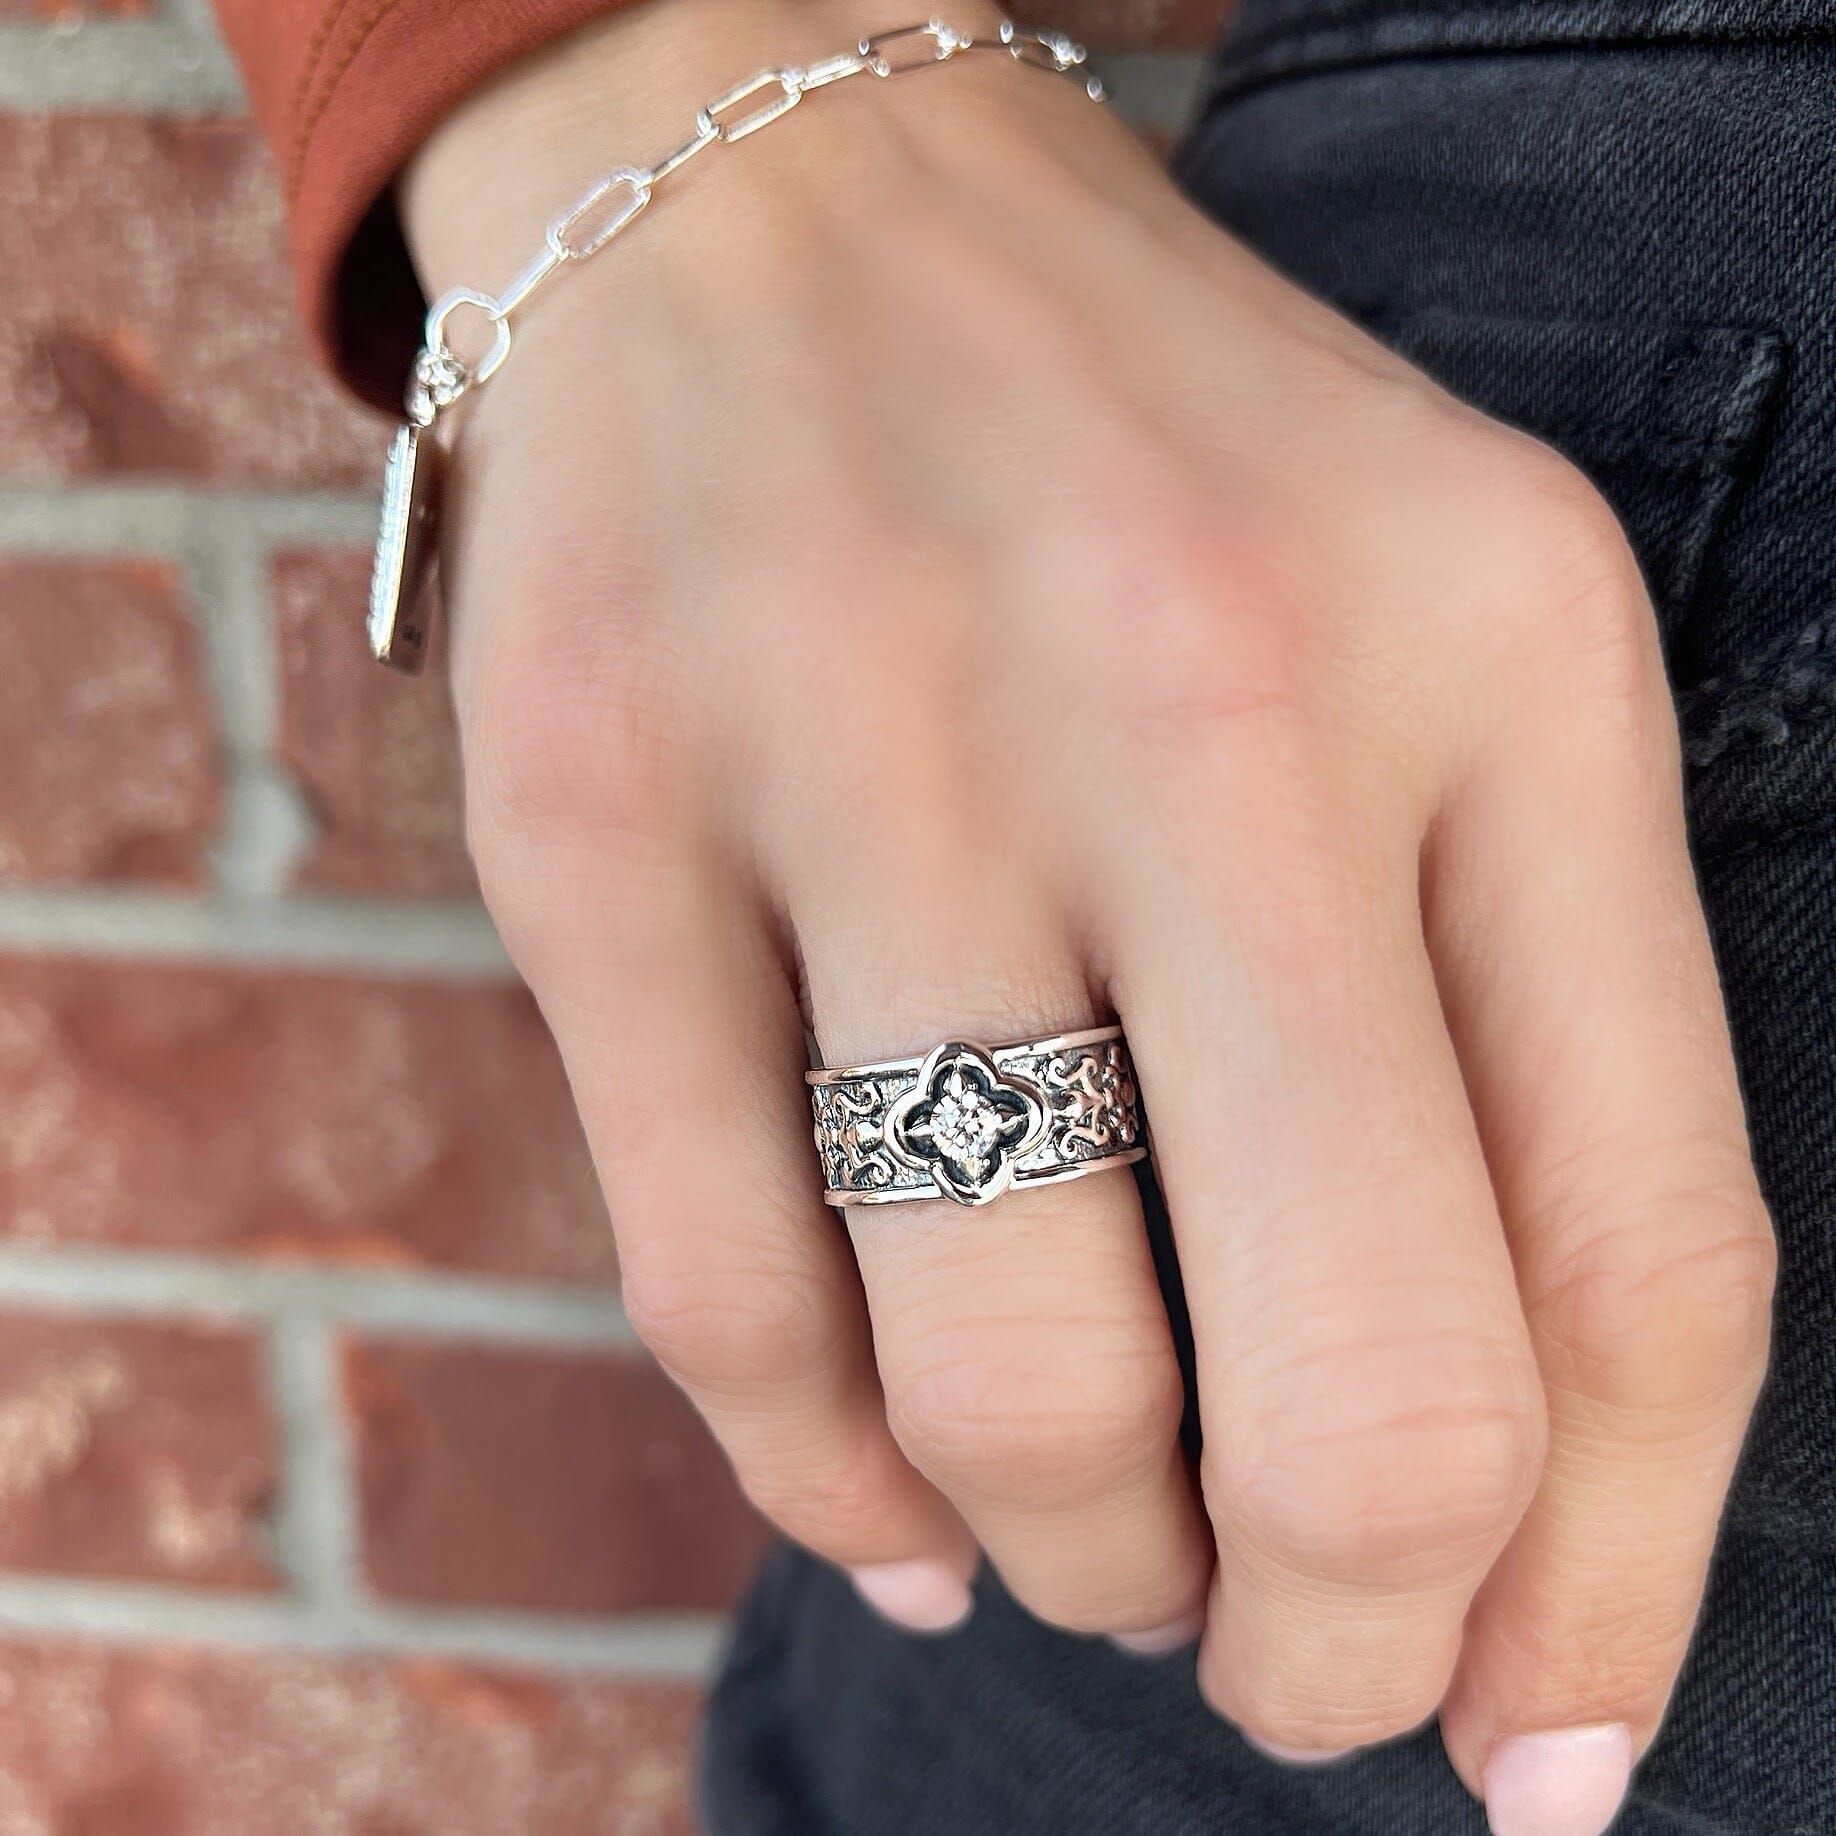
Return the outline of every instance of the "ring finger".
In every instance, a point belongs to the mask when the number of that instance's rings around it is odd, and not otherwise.
[[[992,1211],[938,1199],[849,1208],[893,1432],[915,1465],[953,1501],[1016,1596],[1042,1618],[1073,1629],[1114,1634],[1142,1649],[1167,1648],[1196,1636],[1211,1562],[1211,1546],[1178,1438],[1182,1385],[1133,1179],[1112,1174],[1007,1192]],[[1017,868],[955,843],[952,825],[906,818],[898,847],[879,847],[806,875],[788,907],[802,947],[813,1018],[825,1065],[856,1065],[967,1038],[990,1046],[1087,1027],[1098,1016],[1083,966],[1060,921]],[[938,886],[974,886],[972,903],[938,899]]]

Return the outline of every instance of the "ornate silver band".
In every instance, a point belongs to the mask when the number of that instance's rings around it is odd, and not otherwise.
[[[1110,1026],[990,1048],[959,1040],[942,1043],[924,1057],[808,1072],[817,1150],[823,1166],[826,1202],[837,1207],[944,1198],[965,1205],[984,1205],[1011,1189],[1069,1179],[1130,1165],[1147,1155],[1147,1134],[1128,1047],[1120,1026]]]

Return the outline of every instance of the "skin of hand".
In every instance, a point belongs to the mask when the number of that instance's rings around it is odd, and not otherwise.
[[[1677,742],[1651,609],[1621,531],[1593,489],[1550,452],[1462,407],[1203,220],[1126,130],[1067,84],[988,56],[902,81],[847,83],[742,146],[706,154],[617,245],[543,293],[503,373],[460,413],[444,563],[471,840],[488,901],[561,1046],[609,1198],[634,1327],[703,1411],[761,1509],[908,1625],[954,1624],[980,1554],[1045,1621],[1152,1651],[1200,1636],[1199,1684],[1220,1715],[1285,1759],[1322,1758],[1402,1734],[1438,1712],[1451,1761],[1505,1836],[1583,1836],[1604,1826],[1660,1721],[1691,1632],[1724,1493],[1765,1364],[1774,1262],[1684,835]],[[828,1064],[1071,1029],[1114,1007],[1134,1046],[1197,1335],[1204,1453],[1194,1473],[1175,1442],[1182,1392],[1132,1181],[1114,1175],[1006,1197],[990,1212],[909,1203],[840,1217],[822,1207],[804,1088],[806,1013]],[[539,246],[542,224],[610,165],[678,145],[699,103],[754,67],[813,59],[887,23],[846,0],[673,0],[614,15],[493,80],[440,127],[402,182],[404,218],[429,288],[506,282]]]

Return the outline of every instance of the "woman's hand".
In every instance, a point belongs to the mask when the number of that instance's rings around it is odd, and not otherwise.
[[[1154,1649],[1200,1630],[1206,1696],[1253,1739],[1308,1758],[1402,1734],[1439,1708],[1452,1760],[1504,1831],[1598,1828],[1659,1721],[1688,1639],[1724,1491],[1764,1364],[1772,1258],[1683,835],[1673,722],[1649,606],[1613,516],[1557,458],[1463,408],[1201,220],[1121,127],[1050,77],[975,57],[908,83],[856,82],[743,147],[703,160],[619,247],[543,294],[503,375],[466,411],[446,561],[471,834],[489,903],[560,1040],[610,1198],[633,1323],[706,1414],[759,1505],[897,1618],[936,1627],[961,1616],[978,1544],[1024,1604],[1055,1624]],[[1195,1326],[1205,1450],[1195,1478],[1176,1445],[1181,1385],[1132,1182],[1111,1176],[1007,1197],[990,1212],[907,1204],[836,1219],[822,1207],[806,1109],[800,991],[829,1064],[1067,1030],[1115,1008],[1137,1056]],[[429,283],[496,283],[522,265],[548,216],[609,164],[675,145],[696,104],[754,66],[817,57],[884,23],[851,0],[676,0],[617,16],[501,79],[447,122],[412,170],[404,200]]]

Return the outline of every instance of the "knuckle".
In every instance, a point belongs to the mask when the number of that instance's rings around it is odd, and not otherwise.
[[[1433,1650],[1420,1657],[1393,1649],[1384,1664],[1351,1668],[1342,1663],[1316,1666],[1245,1665],[1208,1653],[1202,1654],[1198,1677],[1201,1696],[1215,1713],[1262,1741],[1304,1752],[1328,1753],[1396,1739],[1430,1720],[1443,1701],[1453,1668],[1453,1653]]]
[[[1222,1538],[1282,1571],[1316,1578],[1402,1585],[1431,1585],[1487,1566],[1526,1509],[1540,1473],[1546,1428],[1534,1369],[1466,1331],[1331,1349],[1283,1368],[1233,1407],[1206,1441],[1203,1476],[1207,1498]]]
[[[1640,1409],[1693,1408],[1755,1389],[1767,1362],[1778,1254],[1765,1206],[1750,1178],[1737,1177],[1717,1187],[1627,1205],[1622,1199],[1604,1221],[1599,1208],[1611,1202],[1605,1194],[1591,1199],[1551,1235],[1575,1246],[1532,1276],[1525,1295],[1528,1317],[1578,1387],[1608,1403]]]
[[[1312,649],[1312,629],[1257,537],[1225,526],[1215,511],[1198,512],[1142,499],[1133,508],[1085,531],[1085,592],[1101,598],[1107,627],[1090,650],[1100,701],[1126,723],[1127,736],[1150,759],[1177,761],[1223,746],[1239,749],[1305,722],[1322,676]],[[1114,643],[1116,620],[1124,624],[1127,642]]]
[[[1095,1558],[1076,1562],[1074,1573],[1040,1575],[1015,1562],[1003,1571],[1003,1585],[1036,1619],[1066,1631],[1083,1635],[1122,1634],[1171,1625],[1191,1617],[1194,1585],[1190,1575],[1173,1565],[1151,1574],[1141,1572],[1141,1565]]]
[[[1548,565],[1555,569],[1572,562],[1580,578],[1617,570],[1630,551],[1616,514],[1586,474],[1551,448],[1519,435],[1502,435],[1500,476],[1509,509],[1514,507],[1531,535],[1539,536]],[[1490,438],[1500,440],[1496,431],[1487,431]]]
[[[809,1459],[750,1462],[739,1469],[743,1491],[757,1510],[784,1533],[833,1562],[849,1565],[886,1559],[898,1530],[890,1487],[865,1461],[839,1455]]]
[[[1001,1338],[978,1331],[940,1339],[907,1365],[888,1374],[889,1414],[895,1436],[915,1465],[949,1489],[979,1499],[1019,1499],[1044,1508],[1079,1504],[1137,1478],[1165,1460],[1177,1434],[1181,1402],[1179,1376],[1169,1347],[1163,1355],[1139,1351],[1081,1358],[1073,1374],[1062,1359],[1029,1361],[1016,1348],[1003,1352]]]
[[[516,621],[516,631],[494,633],[472,681],[462,719],[468,838],[482,860],[499,840],[590,833],[599,843],[656,834],[668,821],[671,753],[666,740],[680,725],[680,702],[666,674],[636,644],[558,643],[552,635],[554,621],[537,613]]]
[[[681,1247],[621,1253],[621,1289],[625,1316],[642,1344],[686,1387],[708,1396],[742,1395],[793,1383],[831,1353],[832,1330],[822,1298],[812,1283],[787,1270],[738,1267],[727,1257],[718,1268],[685,1239]]]
[[[1671,713],[1654,615],[1637,558],[1613,509],[1583,473],[1547,448],[1531,447],[1515,461],[1498,518],[1504,553],[1522,583],[1515,597],[1534,656],[1560,669],[1563,694],[1570,706],[1578,690],[1623,725],[1636,717],[1639,735],[1660,712],[1667,722]]]
[[[1701,1577],[1659,1559],[1628,1586],[1625,1575],[1617,1572],[1572,1595],[1569,1610],[1560,1614],[1520,1614],[1491,1632],[1498,1646],[1488,1657],[1499,1672],[1542,1678],[1550,1699],[1587,1706],[1578,1719],[1629,1719],[1635,1726],[1646,1722],[1663,1703],[1675,1679],[1694,1628],[1701,1596]]]

